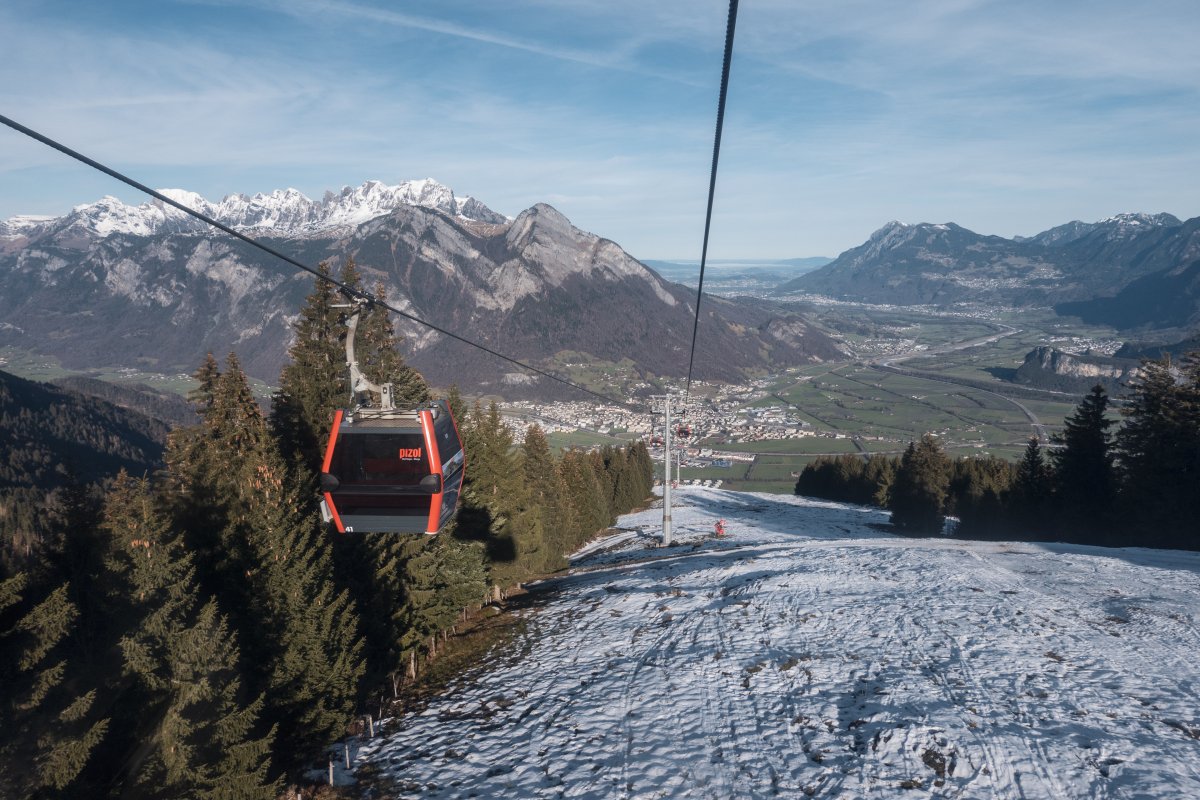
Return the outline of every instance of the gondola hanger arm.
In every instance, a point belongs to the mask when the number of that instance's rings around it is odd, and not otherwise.
[[[352,405],[358,405],[362,393],[374,392],[380,396],[380,410],[394,410],[393,383],[376,384],[368,379],[359,367],[355,349],[357,327],[363,310],[370,307],[374,302],[373,298],[350,297],[352,303],[333,306],[339,308],[350,308],[351,312],[346,320],[347,332],[345,340],[346,361],[350,372],[350,389]]]

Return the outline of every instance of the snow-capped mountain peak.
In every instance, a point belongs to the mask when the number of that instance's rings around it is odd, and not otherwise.
[[[164,188],[157,190],[162,194],[172,200],[202,213],[208,213],[214,206],[199,194],[188,190],[169,188]]]
[[[1143,227],[1148,228],[1152,227],[1173,226],[1181,224],[1179,219],[1168,213],[1151,214],[1143,213],[1120,213],[1099,221],[1098,225],[1105,225],[1112,224],[1129,227]]]
[[[1143,213],[1120,213],[1101,220],[1092,227],[1092,231],[1100,231],[1106,240],[1121,240],[1141,235],[1160,228],[1177,226],[1182,223],[1179,219],[1168,213],[1151,214]]]
[[[891,220],[872,233],[868,240],[877,240],[885,238],[910,226],[895,220]]]
[[[305,237],[340,229],[349,229],[391,212],[402,206],[415,206],[434,209],[448,215],[495,224],[508,220],[471,197],[457,198],[451,189],[430,178],[390,185],[374,179],[355,187],[345,186],[338,192],[327,191],[321,200],[312,200],[295,188],[278,189],[269,193],[231,194],[214,204],[196,192],[174,188],[158,190],[168,198],[236,229],[286,237]],[[0,234],[9,238],[19,235],[34,235],[41,230],[73,226],[103,237],[119,233],[146,237],[161,232],[204,231],[206,225],[158,199],[130,206],[110,195],[92,203],[77,205],[67,216],[56,218],[15,217],[0,223]]]
[[[46,216],[30,215],[19,215],[6,220],[0,220],[0,240],[7,239],[13,239],[24,235],[28,232],[37,230],[54,218]]]
[[[107,195],[92,203],[76,205],[66,217],[49,220],[47,225],[52,226],[59,222],[65,222],[64,227],[74,227],[106,237],[115,233],[148,236],[160,230],[167,218],[161,203],[146,203],[139,206],[128,206],[114,196]],[[180,216],[185,216],[180,212],[174,211]]]

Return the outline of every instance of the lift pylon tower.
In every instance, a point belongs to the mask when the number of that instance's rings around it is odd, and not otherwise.
[[[666,547],[672,545],[671,532],[671,505],[672,501],[671,468],[672,427],[671,416],[671,395],[662,395],[651,398],[656,401],[662,401],[664,408],[664,458],[662,546]]]

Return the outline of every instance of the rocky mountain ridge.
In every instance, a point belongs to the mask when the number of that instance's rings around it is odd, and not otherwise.
[[[357,187],[344,187],[338,192],[327,191],[321,200],[312,200],[296,189],[288,188],[265,193],[228,195],[215,204],[194,192],[178,189],[160,189],[160,193],[179,203],[245,233],[290,237],[315,236],[348,230],[407,205],[432,208],[452,216],[494,224],[504,224],[508,219],[472,197],[457,197],[451,189],[430,178],[390,185],[372,179]],[[140,236],[183,232],[207,233],[208,225],[156,199],[132,207],[109,195],[95,202],[76,206],[70,213],[61,217],[19,216],[0,222],[0,242],[32,239],[49,232],[105,237],[117,233]]]
[[[829,265],[780,286],[777,294],[810,293],[873,303],[952,305],[962,303],[1047,307],[1120,327],[1183,327],[1200,323],[1200,284],[1195,266],[1200,259],[1200,218],[1182,221],[1170,214],[1121,214],[1095,223],[1071,222],[1027,238],[1009,239],[978,234],[953,223],[885,224],[862,244],[843,253]]]
[[[1123,238],[1142,233],[1157,227],[1174,227],[1182,224],[1181,220],[1168,213],[1151,214],[1139,213],[1123,213],[1106,218],[1095,223],[1087,223],[1077,220],[1050,229],[1030,237],[1015,236],[1012,241],[1023,242],[1032,242],[1048,246],[1059,246],[1069,244],[1095,231],[1102,231],[1104,238],[1111,240]]]
[[[1097,384],[1104,385],[1111,394],[1123,394],[1128,382],[1137,375],[1141,362],[1133,359],[1096,355],[1089,353],[1079,354],[1066,352],[1050,346],[1039,346],[1027,354],[1022,365],[1015,370],[1014,378],[1016,382],[1045,389],[1070,392],[1077,394],[1085,393]]]
[[[427,186],[426,203],[404,203],[362,222],[318,230],[283,209],[309,208],[290,194],[271,206],[276,216],[247,213],[237,218],[266,242],[310,265],[326,260],[337,270],[348,256],[355,259],[367,285],[384,284],[391,302],[401,310],[519,359],[552,366],[558,352],[584,353],[598,361],[630,362],[645,375],[679,375],[686,369],[695,293],[663,279],[612,242],[579,229],[552,207],[539,203],[511,220],[491,221],[466,217],[467,205],[438,202],[453,195]],[[58,357],[66,367],[131,366],[155,372],[192,371],[206,353],[237,350],[249,374],[274,383],[292,337],[291,323],[312,285],[311,277],[225,236],[174,224],[172,214],[139,206],[159,227],[115,226],[106,229],[61,219],[52,224],[9,224],[0,253],[0,343]],[[838,346],[787,305],[706,297],[701,320],[697,377],[734,380],[756,371],[839,356]],[[486,391],[519,384],[532,396],[555,388],[516,375],[513,367],[401,317],[394,322],[407,342],[409,360],[438,385],[458,384]],[[342,205],[327,199],[323,209],[381,207],[356,200]]]

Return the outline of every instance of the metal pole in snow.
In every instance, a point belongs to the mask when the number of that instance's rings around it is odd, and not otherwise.
[[[664,547],[671,545],[671,429],[670,396],[664,396],[665,414],[664,449],[664,493],[663,516],[663,538],[662,543]]]

